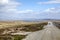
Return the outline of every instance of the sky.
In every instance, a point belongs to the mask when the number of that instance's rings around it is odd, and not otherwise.
[[[0,0],[0,20],[28,20],[41,19],[60,19],[60,0]]]

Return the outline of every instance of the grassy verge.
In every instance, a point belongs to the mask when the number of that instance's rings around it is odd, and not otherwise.
[[[38,23],[40,24],[36,24],[26,25],[22,27],[24,28],[20,30],[25,31],[27,31],[30,32],[28,31],[32,32],[44,29],[43,27],[45,27],[43,26],[48,24],[46,23]]]
[[[14,38],[14,40],[23,40],[21,39],[25,38],[26,35],[17,35],[13,36]]]
[[[0,39],[1,40],[23,40],[21,39],[25,38],[26,35],[12,35],[14,36],[10,35],[4,35],[2,36],[1,34]]]

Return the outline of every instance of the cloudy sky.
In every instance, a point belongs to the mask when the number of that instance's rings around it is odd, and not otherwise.
[[[60,19],[60,0],[0,0],[0,20],[26,20],[31,19],[29,20],[34,19]]]

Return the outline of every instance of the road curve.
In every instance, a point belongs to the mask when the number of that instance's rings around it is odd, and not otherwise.
[[[39,31],[34,32],[30,34],[24,39],[22,40],[60,40],[60,28],[59,30],[56,26],[55,27],[52,23],[51,21],[49,25],[49,22],[48,25],[44,26],[44,29]]]

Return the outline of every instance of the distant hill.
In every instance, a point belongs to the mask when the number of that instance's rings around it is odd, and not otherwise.
[[[23,20],[0,20],[2,22],[16,22],[14,21],[21,22],[34,22],[45,21],[60,21],[60,19],[27,19]]]

